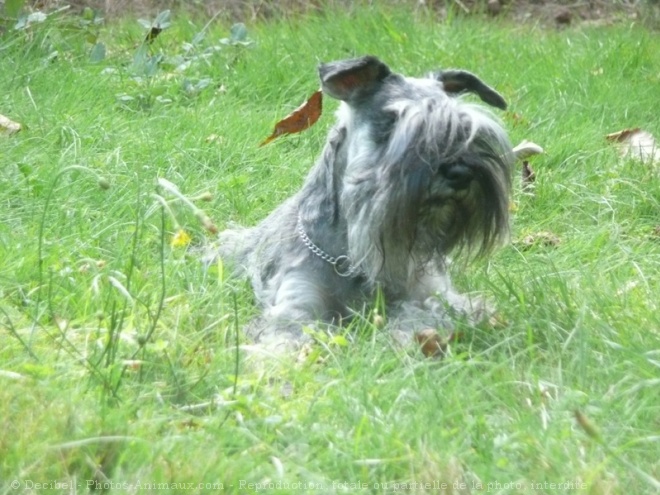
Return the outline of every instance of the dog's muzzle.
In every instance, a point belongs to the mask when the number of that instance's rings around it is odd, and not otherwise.
[[[443,171],[444,177],[448,186],[455,191],[459,191],[468,188],[471,182],[474,178],[474,175],[471,169],[464,165],[457,164]]]

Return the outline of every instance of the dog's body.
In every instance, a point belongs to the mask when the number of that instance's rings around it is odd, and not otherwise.
[[[388,305],[388,316],[409,330],[448,325],[447,306],[468,314],[478,310],[468,299],[454,292],[446,273],[447,255],[455,249],[485,253],[507,233],[512,153],[506,133],[488,111],[453,96],[465,91],[475,92],[486,102],[504,109],[506,105],[500,95],[471,74],[463,71],[440,71],[426,78],[408,78],[394,73],[374,56],[324,64],[318,68],[324,94],[343,101],[322,154],[300,191],[254,228],[228,230],[221,233],[216,254],[247,271],[259,301],[265,306],[264,319],[252,330],[255,340],[299,340],[302,326],[318,320],[336,324],[374,300],[375,291],[380,288]]]

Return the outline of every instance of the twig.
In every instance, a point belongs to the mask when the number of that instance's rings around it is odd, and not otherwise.
[[[470,9],[460,0],[454,0],[454,1],[466,14],[470,14]]]

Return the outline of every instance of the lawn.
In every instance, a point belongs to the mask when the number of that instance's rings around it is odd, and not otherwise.
[[[660,137],[660,36],[633,23],[548,30],[535,25],[453,16],[443,20],[423,9],[361,8],[312,16],[233,26],[173,14],[170,25],[148,45],[142,43],[148,30],[133,17],[101,24],[91,16],[58,14],[0,36],[0,113],[23,125],[21,132],[0,138],[0,493],[171,492],[282,493],[528,493],[657,494],[660,466],[660,165],[622,157],[605,135],[638,126]],[[317,63],[366,54],[378,55],[396,71],[410,75],[456,66],[475,72],[504,95],[511,107],[500,115],[515,144],[527,138],[546,150],[531,161],[537,180],[523,190],[519,170],[515,174],[511,242],[486,259],[454,264],[454,279],[460,290],[484,293],[498,307],[496,320],[476,328],[457,321],[462,336],[442,361],[426,359],[417,348],[400,349],[365,317],[342,338],[321,338],[308,354],[268,360],[249,348],[240,330],[257,312],[248,282],[229,278],[221,263],[205,271],[197,254],[226,224],[255,224],[298,188],[323,145],[337,103],[328,98],[318,125],[260,148],[276,122],[318,89]]]

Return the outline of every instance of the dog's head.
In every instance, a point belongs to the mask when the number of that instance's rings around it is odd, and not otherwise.
[[[351,258],[374,281],[382,276],[399,279],[409,267],[408,260],[421,261],[444,257],[456,248],[484,254],[508,232],[508,214],[512,153],[505,131],[487,109],[456,97],[461,93],[472,92],[491,105],[503,109],[507,106],[502,97],[473,74],[461,70],[439,71],[424,78],[411,78],[396,74],[374,56],[322,64],[319,73],[324,93],[343,102],[338,113],[337,133],[333,142],[332,164],[339,200],[338,208],[348,225],[348,247]]]

